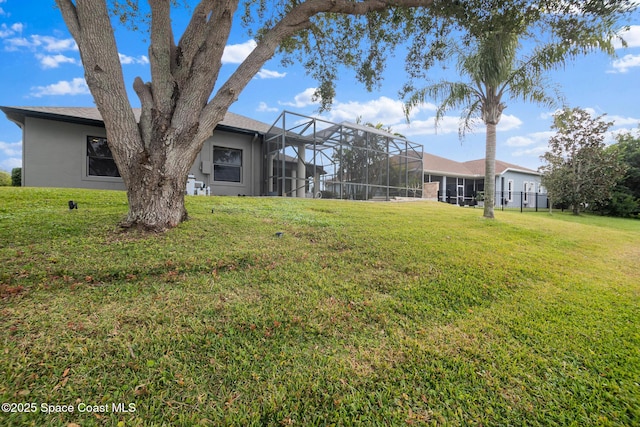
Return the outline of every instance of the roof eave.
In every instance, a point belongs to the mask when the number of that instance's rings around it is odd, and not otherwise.
[[[514,168],[507,168],[498,174],[496,175],[501,175],[505,173],[510,171],[527,174],[530,175],[535,175],[539,176],[542,175],[541,173],[536,171],[530,170],[526,170]]]
[[[24,125],[26,117],[37,118],[47,120],[52,120],[70,123],[87,125],[99,127],[105,127],[104,122],[101,120],[92,119],[53,113],[49,112],[44,112],[18,108],[0,106],[0,108],[12,121],[20,123]]]
[[[101,120],[60,114],[13,107],[0,106],[0,108],[10,120],[19,125],[24,125],[26,117],[36,118],[46,120],[51,120],[69,123],[93,126],[105,128],[104,120]],[[258,130],[244,129],[219,123],[216,128],[218,130],[250,135],[263,135],[266,133]]]

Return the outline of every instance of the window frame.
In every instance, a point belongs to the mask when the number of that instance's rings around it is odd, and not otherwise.
[[[212,150],[212,162],[213,168],[212,179],[214,183],[220,183],[226,185],[243,185],[244,179],[244,150],[240,148],[230,147],[219,145],[213,145]],[[239,152],[240,165],[237,165],[226,163],[216,162],[216,150],[225,150]],[[216,177],[216,171],[218,167],[233,168],[238,168],[239,181],[232,180],[218,179]]]
[[[108,138],[104,135],[99,135],[98,133],[84,134],[83,145],[82,144],[84,158],[82,179],[90,181],[123,182],[120,172],[118,171],[119,176],[101,175],[90,174],[91,170],[89,165],[91,157],[104,159],[113,161],[115,166],[115,160],[109,148],[110,157],[90,156],[88,146],[90,138],[98,138],[106,140]]]

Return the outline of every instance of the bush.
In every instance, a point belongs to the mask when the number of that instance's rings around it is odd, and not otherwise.
[[[0,186],[10,186],[11,184],[11,178],[10,174],[4,171],[0,171]]]
[[[635,199],[628,189],[624,188],[625,189],[617,189],[613,194],[612,198],[601,204],[595,206],[594,211],[606,216],[629,217],[633,217],[637,216],[640,210],[640,205],[637,199]]]
[[[14,186],[18,187],[22,185],[21,178],[22,173],[22,169],[20,167],[16,168],[13,168],[11,174],[11,185]]]

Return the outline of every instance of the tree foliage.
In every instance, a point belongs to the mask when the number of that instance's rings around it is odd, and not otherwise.
[[[596,211],[606,215],[623,217],[636,216],[640,215],[640,132],[624,132],[616,136],[617,143],[607,148],[619,156],[619,159],[626,169],[624,176],[622,179],[615,187],[611,198],[596,206]]]
[[[554,122],[552,126],[556,133],[549,141],[549,150],[541,157],[546,164],[541,167],[542,183],[547,190],[552,203],[570,206],[575,215],[588,207],[593,207],[611,197],[614,188],[624,175],[625,167],[621,162],[617,150],[612,148],[607,149],[604,142],[606,132],[613,123],[604,121],[603,116],[593,117],[586,111],[580,108],[566,108],[554,115]]]
[[[11,172],[11,185],[14,186],[21,186],[22,184],[22,168],[13,168]]]
[[[2,171],[0,169],[0,186],[11,186],[11,176],[8,172]]]

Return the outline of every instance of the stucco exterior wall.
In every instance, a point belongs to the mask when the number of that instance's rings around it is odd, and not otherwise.
[[[89,176],[87,172],[87,162],[86,143],[88,136],[107,137],[104,127],[84,125],[30,117],[26,117],[23,132],[23,185],[31,187],[54,187],[125,190],[122,178]],[[210,186],[212,195],[261,195],[260,179],[261,140],[258,135],[220,131],[215,131],[212,137],[206,141],[191,170],[197,181],[202,181],[205,187]],[[240,183],[223,182],[215,181],[213,162],[213,146],[237,149],[242,150],[242,170]]]
[[[202,181],[205,187],[210,186],[212,195],[239,195],[256,196],[261,194],[260,182],[261,178],[261,139],[259,135],[244,134],[222,131],[214,131],[214,135],[207,140],[192,167],[191,172],[195,177],[196,181]],[[213,153],[215,146],[226,148],[242,150],[241,183],[216,181],[214,172]]]
[[[88,136],[105,137],[106,133],[104,128],[36,118],[26,117],[23,136],[24,161],[23,168],[23,185],[31,187],[56,187],[124,190],[124,184],[120,178],[104,177],[91,177],[87,175],[86,140]]]

